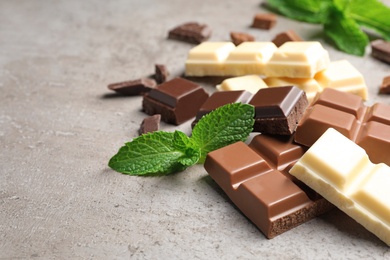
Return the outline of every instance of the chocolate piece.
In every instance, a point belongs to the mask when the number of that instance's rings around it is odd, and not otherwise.
[[[255,39],[251,34],[239,32],[231,32],[230,35],[230,37],[232,41],[236,46],[244,42],[248,42],[248,41],[252,42],[256,40]]]
[[[240,210],[262,231],[267,238],[272,238],[297,226],[308,221],[313,218],[330,210],[333,206],[301,182],[291,176],[286,170],[305,153],[305,148],[292,142],[293,137],[272,137],[261,134],[254,137],[249,146],[241,141],[211,152],[207,156],[204,166],[206,170]]]
[[[390,94],[390,76],[388,76],[384,78],[383,79],[382,83],[379,90],[380,95],[381,94]]]
[[[390,130],[390,106],[385,104],[377,103],[370,107],[364,105],[363,100],[358,96],[333,89],[325,89],[311,107],[307,109],[296,130],[295,139],[296,142],[306,146],[310,146],[329,128],[333,128],[365,149],[372,162],[377,163],[383,162],[390,165]]]
[[[308,105],[308,101],[305,92],[294,86],[288,86],[284,87],[277,87],[260,89],[253,97],[249,103],[255,107],[255,118],[254,131],[268,134],[291,135],[294,131],[305,110]]]
[[[390,63],[390,42],[388,41],[380,40],[380,39],[371,42],[371,48],[372,50],[371,55],[375,58],[384,62],[389,63]]]
[[[108,89],[112,90],[123,95],[128,95],[132,96],[137,95],[142,95],[147,92],[156,87],[156,82],[154,79],[144,78],[140,78],[142,79],[127,81],[117,83],[113,83],[108,85]]]
[[[140,127],[139,132],[140,135],[145,134],[151,132],[158,131],[159,129],[160,121],[161,119],[161,115],[159,114],[155,114],[157,115],[150,116],[145,118],[142,122]]]
[[[180,78],[175,78],[158,86],[144,96],[142,105],[144,112],[150,115],[161,114],[161,121],[178,125],[194,117],[203,103],[208,99],[208,95],[202,87],[190,81]]]
[[[274,39],[272,41],[278,48],[286,42],[291,41],[303,41],[293,30],[290,30],[283,32],[276,35]]]
[[[254,18],[253,19],[252,27],[255,28],[268,30],[275,26],[276,24],[277,16],[273,14],[269,13],[264,13],[260,14],[256,14]]]
[[[157,83],[160,84],[166,82],[169,75],[169,72],[166,66],[161,64],[156,64],[155,67],[155,76],[154,74]]]
[[[186,42],[198,44],[210,38],[211,34],[211,30],[208,25],[204,24],[200,24],[196,22],[189,22],[178,26],[169,31],[168,36],[169,39],[172,39]]]
[[[239,102],[243,103],[247,103],[250,98],[251,98],[252,94],[249,92],[243,90],[240,90],[236,91],[224,91],[214,92],[203,104],[200,108],[197,114],[195,119],[192,123],[192,127],[194,127],[197,123],[203,116],[220,107],[224,105]]]

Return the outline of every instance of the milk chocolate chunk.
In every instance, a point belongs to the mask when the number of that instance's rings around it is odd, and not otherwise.
[[[156,87],[156,82],[154,79],[144,78],[140,78],[142,79],[113,83],[108,85],[108,89],[112,90],[123,95],[128,95],[132,96],[137,95],[141,95],[147,92]]]
[[[380,40],[375,40],[371,42],[371,48],[372,50],[371,55],[375,58],[382,61],[390,64],[390,42],[388,41],[381,40],[379,39]]]
[[[256,14],[254,18],[253,19],[252,27],[255,28],[261,29],[268,30],[275,26],[276,25],[277,17],[277,16],[271,13],[262,13],[260,14]]]
[[[381,94],[390,94],[390,76],[388,76],[384,78],[383,79],[382,83],[379,90],[380,95]]]
[[[194,117],[203,103],[208,99],[208,95],[202,87],[188,80],[181,78],[175,78],[158,86],[144,96],[142,105],[144,112],[150,115],[161,114],[161,120],[167,123],[178,125]]]
[[[205,24],[201,24],[196,22],[189,22],[178,26],[169,31],[168,36],[169,39],[172,39],[186,42],[198,44],[205,41],[210,38],[212,32],[209,26]]]
[[[333,128],[346,137],[355,142],[360,146],[365,149],[372,162],[377,163],[383,162],[390,165],[390,157],[387,155],[390,154],[390,105],[377,103],[370,107],[364,105],[363,100],[358,96],[333,89],[325,89],[311,107],[307,108],[303,117],[299,123],[296,130],[295,137],[296,142],[306,146],[312,146],[328,128]]]
[[[140,135],[145,134],[151,132],[158,131],[159,129],[160,121],[161,119],[161,115],[157,114],[156,115],[150,116],[145,118],[142,122],[140,127],[139,132]]]
[[[305,92],[294,86],[287,86],[283,87],[265,88],[259,90],[253,97],[249,103],[255,107],[255,118],[254,131],[268,134],[291,135],[294,131],[305,110],[308,105],[308,101]]]
[[[158,85],[159,84],[166,82],[169,75],[169,72],[166,66],[162,64],[155,64],[155,79]]]
[[[301,37],[299,37],[293,30],[289,30],[284,32],[283,32],[276,35],[272,41],[278,48],[286,42],[291,41],[303,41]]]
[[[243,103],[247,103],[252,96],[250,92],[242,90],[239,90],[235,91],[224,91],[214,92],[203,104],[198,111],[195,119],[192,123],[192,127],[194,127],[197,123],[203,116],[220,107],[227,104],[236,103],[240,102]]]
[[[286,137],[278,138],[261,134],[254,137],[249,146],[242,142],[238,142],[209,153],[204,164],[205,169],[209,174],[224,191],[235,205],[256,225],[267,238],[272,238],[297,226],[331,209],[333,206],[320,196],[313,195],[315,192],[304,184],[293,177],[285,170],[303,155],[305,148],[292,143],[292,137]],[[280,155],[283,159],[279,160]]]
[[[255,41],[255,37],[250,34],[246,33],[238,32],[231,32],[230,35],[230,37],[232,41],[236,46],[244,42],[248,42],[248,41],[252,42]]]

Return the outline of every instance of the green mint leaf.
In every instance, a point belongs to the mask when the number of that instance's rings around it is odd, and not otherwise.
[[[375,0],[354,0],[350,2],[348,9],[350,17],[352,18],[361,25],[372,29],[380,33],[382,37],[386,40],[390,40],[390,7],[387,6],[379,1]]]
[[[299,1],[291,0],[268,0],[267,3],[271,8],[276,10],[283,15],[292,19],[303,21],[311,23],[318,23],[322,24],[326,21],[328,14],[327,15],[328,10],[328,6],[332,4],[332,0],[324,0],[320,1],[316,0],[297,0]]]
[[[154,132],[142,135],[136,138],[131,142],[127,143],[119,149],[118,153],[111,158],[109,162],[109,167],[119,172],[132,175],[165,174],[181,171],[198,161],[200,154],[199,149],[185,134],[178,131],[173,133],[161,131]]]
[[[237,103],[225,105],[203,116],[193,129],[191,138],[198,144],[201,150],[201,155],[198,162],[203,163],[206,157],[207,153],[238,141],[245,141],[253,129],[254,121],[254,108],[252,105]]]
[[[347,17],[347,15],[341,10],[335,6],[329,8],[329,16],[328,20],[324,23],[324,32],[326,36],[334,42],[334,43],[340,50],[353,55],[363,56],[365,52],[365,48],[369,41],[367,35],[360,29],[358,24],[351,18]]]

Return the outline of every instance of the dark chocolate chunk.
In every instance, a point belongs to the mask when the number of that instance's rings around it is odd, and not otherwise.
[[[291,135],[294,131],[305,110],[308,105],[308,101],[305,92],[294,86],[288,86],[284,87],[277,87],[260,89],[253,97],[249,103],[255,107],[255,118],[254,131],[268,134]]]
[[[380,95],[381,94],[390,94],[390,76],[388,76],[384,78],[383,79],[382,83],[379,90]]]
[[[250,92],[242,90],[243,91],[218,91],[213,93],[203,104],[200,108],[197,114],[195,119],[192,123],[192,127],[194,127],[197,123],[203,116],[220,107],[227,104],[235,103],[239,102],[243,103],[247,103],[251,97],[252,95]]]
[[[286,42],[291,41],[303,41],[293,30],[290,30],[283,32],[276,35],[274,39],[272,41],[278,48]]]
[[[209,96],[202,87],[188,80],[181,78],[176,78],[159,85],[144,96],[142,105],[144,112],[150,115],[161,114],[161,121],[178,125],[196,116],[199,109]]]
[[[156,64],[155,67],[155,79],[158,85],[159,84],[166,82],[169,75],[169,72],[166,66],[161,64]]]
[[[255,41],[255,37],[250,34],[246,33],[238,32],[231,32],[230,35],[230,37],[232,41],[235,45],[238,45],[244,42],[248,42],[249,41],[251,42]]]
[[[196,22],[189,22],[178,26],[169,31],[168,36],[169,39],[179,40],[181,41],[198,44],[210,38],[211,34],[211,30],[209,26],[205,24],[201,24]]]
[[[372,50],[371,55],[375,58],[382,61],[390,64],[390,41],[386,41],[378,39],[371,42],[371,48]]]
[[[156,82],[154,79],[146,78],[140,78],[142,79],[127,81],[117,83],[113,83],[108,85],[108,89],[112,90],[123,95],[128,95],[132,96],[137,95],[142,95],[147,92],[156,87]]]
[[[332,205],[307,186],[288,173],[291,167],[305,152],[306,148],[294,143],[292,136],[278,137],[260,134],[254,137],[249,146],[241,141],[211,152],[207,156],[204,166],[209,174],[224,191],[238,208],[264,233],[267,238],[272,238],[332,209]]]
[[[275,14],[267,13],[263,13],[259,14],[256,14],[254,18],[253,19],[252,27],[255,28],[268,30],[275,26],[276,25],[277,17]]]
[[[140,135],[145,134],[151,132],[158,131],[159,129],[160,122],[161,118],[161,115],[160,114],[156,114],[145,118],[142,122],[140,127],[139,132]]]

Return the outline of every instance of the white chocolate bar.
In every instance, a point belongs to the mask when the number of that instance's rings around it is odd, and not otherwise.
[[[256,75],[249,75],[245,76],[237,77],[226,79],[219,85],[215,86],[218,91],[228,91],[245,90],[253,94],[257,93],[257,91],[263,88],[267,88],[268,86],[267,85],[260,76]]]
[[[326,199],[350,216],[390,246],[390,167],[383,163],[373,164],[369,159],[364,149],[359,146],[332,128],[329,128],[300,159],[291,169],[290,173],[316,191]]]
[[[286,42],[276,50],[266,66],[265,67],[264,75],[267,77],[278,77],[301,78],[313,78],[315,74],[327,68],[330,61],[328,53],[319,42]]]
[[[345,60],[338,61],[334,61],[330,63],[327,69],[322,71],[315,75],[315,80],[319,83],[322,88],[334,88],[341,91],[350,93],[358,95],[365,100],[369,99],[368,98],[368,93],[366,84],[364,79],[362,75],[349,61]]]

